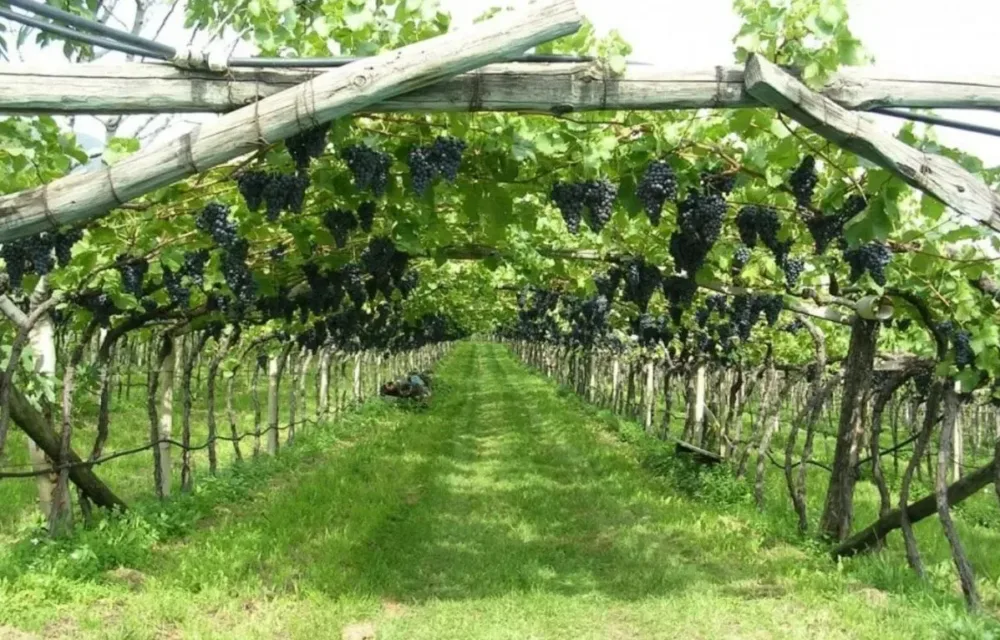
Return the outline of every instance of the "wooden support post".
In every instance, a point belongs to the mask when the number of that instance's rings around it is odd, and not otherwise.
[[[653,411],[655,404],[656,389],[655,380],[655,366],[654,362],[650,357],[644,365],[645,371],[645,383],[642,396],[643,404],[643,424],[645,429],[648,434],[652,434],[653,426]]]
[[[198,127],[167,144],[150,146],[111,166],[66,176],[43,186],[0,198],[0,241],[11,240],[62,225],[78,223],[102,215],[125,202],[258,149],[263,144],[282,139],[398,95],[524,52],[528,48],[576,31],[582,22],[573,0],[541,0],[516,11],[501,14],[470,27],[416,43],[338,68]]]
[[[177,349],[176,339],[169,335],[164,337],[167,351],[159,372],[159,421],[158,436],[160,441],[158,445],[160,469],[159,474],[160,487],[157,494],[165,498],[170,495],[172,466],[171,456],[172,446],[169,442],[163,441],[172,438],[174,376],[177,357],[176,353]]]
[[[782,112],[829,140],[893,172],[910,185],[936,198],[956,211],[972,218],[994,230],[1000,231],[1000,197],[982,180],[951,159],[917,150],[883,131],[872,118],[846,110],[822,95],[813,91],[774,64],[754,54],[747,62],[745,77],[747,91],[761,102]]]

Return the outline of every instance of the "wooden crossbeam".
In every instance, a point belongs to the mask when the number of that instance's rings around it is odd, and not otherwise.
[[[654,110],[752,107],[761,104],[744,90],[744,68],[723,66],[687,71],[632,64],[622,76],[611,77],[596,64],[517,63],[491,65],[364,108],[370,112],[425,112],[514,111],[557,113],[609,110]],[[134,63],[98,64],[0,64],[0,113],[78,113],[101,114],[205,112],[227,112],[305,82],[323,73],[315,69],[232,69],[225,73],[186,71],[167,64]],[[865,110],[881,107],[1000,109],[1000,77],[907,77],[876,70],[840,72],[820,92],[846,109]]]
[[[761,102],[774,108],[835,143],[895,173],[912,186],[931,195],[956,211],[972,218],[996,231],[1000,231],[1000,197],[981,179],[948,158],[919,151],[883,131],[876,122],[866,115],[846,110],[828,98],[814,91],[766,59],[753,55],[746,65],[745,80],[747,92]]]
[[[67,176],[41,187],[0,198],[0,242],[63,225],[80,222],[105,214],[120,204],[259,148],[263,144],[278,140],[434,82],[522,53],[528,48],[576,31],[582,20],[573,0],[539,0],[518,11],[503,14],[459,32],[452,32],[329,71],[195,129],[168,144],[146,148],[112,166]]]

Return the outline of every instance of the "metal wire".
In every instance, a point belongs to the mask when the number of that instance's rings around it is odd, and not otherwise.
[[[915,121],[993,136],[1000,137],[1000,129],[951,119],[882,107],[870,110],[873,112],[897,118]]]
[[[6,4],[26,10],[38,15],[52,19],[62,24],[105,36],[124,44],[129,44],[142,49],[160,53],[160,57],[172,57],[176,54],[176,50],[168,46],[131,33],[110,27],[91,19],[85,18],[33,0],[6,0]]]

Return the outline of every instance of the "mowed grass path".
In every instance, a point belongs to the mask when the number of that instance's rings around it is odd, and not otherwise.
[[[766,546],[749,522],[680,497],[665,482],[643,469],[598,420],[558,393],[549,382],[525,370],[498,344],[462,344],[440,365],[437,394],[429,411],[375,410],[377,417],[322,454],[311,466],[277,477],[251,502],[224,506],[191,536],[162,545],[133,588],[113,582],[52,586],[62,592],[56,607],[28,602],[0,617],[0,637],[14,626],[43,637],[148,638],[338,638],[348,625],[370,625],[380,639],[409,639],[840,638],[930,638],[935,614],[932,609],[853,581],[822,556],[784,545]]]

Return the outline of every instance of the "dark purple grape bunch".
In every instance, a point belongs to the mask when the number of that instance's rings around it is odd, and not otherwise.
[[[636,189],[636,195],[642,204],[651,224],[655,226],[659,226],[664,205],[667,200],[675,200],[677,195],[677,178],[670,164],[663,160],[655,160],[648,165]]]
[[[339,209],[332,209],[323,214],[323,223],[333,236],[337,248],[341,249],[345,247],[351,232],[355,230],[358,226],[358,220],[351,211]]]
[[[802,160],[798,166],[789,177],[789,185],[798,205],[804,208],[810,208],[816,187],[818,183],[818,177],[816,171],[815,157],[807,154]]]
[[[296,166],[299,171],[305,171],[309,166],[312,160],[321,156],[326,148],[328,131],[331,123],[326,123],[301,132],[292,136],[286,140],[286,147]]]
[[[878,286],[883,286],[887,283],[886,268],[891,263],[892,253],[886,244],[876,241],[853,248],[849,248],[844,251],[844,258],[850,268],[850,282],[856,282],[867,272]]]
[[[457,178],[461,166],[463,155],[467,145],[463,140],[450,136],[438,136],[431,145],[413,148],[407,157],[413,186],[418,195],[423,195],[439,175],[449,182],[454,182]]]
[[[559,210],[570,233],[575,235],[579,232],[584,210],[586,206],[586,190],[584,185],[580,183],[569,183],[559,182],[554,185],[551,191],[551,199]]]
[[[750,262],[752,255],[752,251],[750,247],[741,244],[736,249],[733,256],[730,272],[733,277],[739,276]]]
[[[229,218],[229,208],[219,203],[208,203],[196,220],[196,228],[212,237],[218,247],[225,249],[234,245],[239,239],[237,227]]]
[[[360,192],[368,191],[376,197],[384,196],[389,183],[391,163],[391,156],[386,153],[373,149],[366,145],[360,144],[345,148],[340,155],[347,165],[353,176],[355,188]]]
[[[370,233],[373,227],[374,218],[376,213],[376,207],[375,202],[367,201],[360,204],[357,211],[358,218],[361,229],[366,233]]]
[[[143,297],[143,288],[144,280],[149,268],[149,262],[144,258],[139,257],[135,258],[126,255],[120,255],[117,260],[116,267],[121,277],[123,290],[137,298]]]

